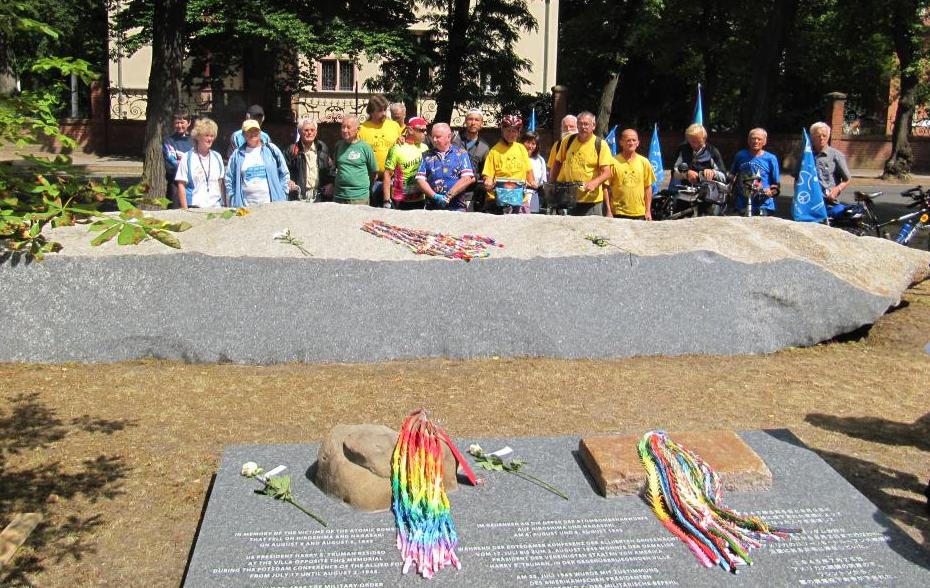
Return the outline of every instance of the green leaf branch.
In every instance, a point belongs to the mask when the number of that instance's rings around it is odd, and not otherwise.
[[[486,470],[493,471],[501,471],[509,473],[538,485],[568,501],[569,497],[561,490],[537,477],[523,471],[523,467],[528,463],[518,458],[515,458],[509,461],[504,461],[500,456],[485,453],[479,444],[473,444],[468,448],[468,453],[473,456],[478,466]]]
[[[304,256],[313,256],[308,250],[303,247],[303,241],[296,238],[291,232],[289,228],[285,228],[281,232],[277,233],[273,236],[273,240],[289,244],[297,248]]]

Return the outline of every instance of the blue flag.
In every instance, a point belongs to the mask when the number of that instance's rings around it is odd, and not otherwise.
[[[697,95],[694,109],[693,118],[693,124],[698,124],[703,125],[703,114],[702,99],[701,84],[698,84],[697,91]]]
[[[649,161],[653,168],[656,178],[656,182],[652,185],[653,193],[657,192],[659,184],[664,180],[664,169],[657,127],[657,122],[654,128],[649,150]]]
[[[612,155],[616,155],[618,151],[618,147],[617,143],[616,132],[618,127],[616,124],[609,132],[605,137],[605,141],[610,149]]]
[[[537,124],[536,119],[535,106],[531,111],[528,124],[526,129],[531,132],[535,132]]]
[[[822,187],[819,180],[807,130],[802,130],[802,155],[800,168],[795,183],[795,191],[792,208],[793,220],[801,222],[824,222],[827,216]]]

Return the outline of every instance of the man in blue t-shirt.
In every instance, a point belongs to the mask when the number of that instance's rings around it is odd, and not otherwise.
[[[426,205],[428,209],[443,209],[465,212],[468,204],[465,194],[475,182],[475,177],[471,162],[471,157],[465,149],[452,143],[452,131],[447,123],[435,123],[432,129],[432,147],[424,154],[415,177],[421,190],[426,197]]]
[[[736,202],[736,208],[741,213],[745,213],[747,182],[751,184],[753,176],[758,176],[758,186],[761,190],[760,197],[754,198],[752,204],[752,215],[771,216],[775,210],[775,204],[774,197],[778,195],[780,190],[779,184],[780,178],[778,158],[773,154],[764,150],[767,140],[767,132],[761,128],[755,128],[750,131],[748,138],[748,148],[740,151],[735,156],[731,171],[736,178],[735,186]]]

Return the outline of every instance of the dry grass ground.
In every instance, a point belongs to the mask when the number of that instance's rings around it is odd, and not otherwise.
[[[408,411],[427,406],[456,438],[551,435],[616,431],[637,434],[647,429],[790,428],[925,547],[930,546],[930,527],[921,492],[930,472],[930,356],[923,349],[930,341],[930,281],[908,292],[905,307],[887,315],[862,339],[751,357],[661,357],[590,361],[564,361],[537,359],[458,361],[435,360],[369,365],[286,365],[272,366],[196,365],[151,361],[103,365],[0,365],[0,525],[16,512],[41,511],[47,517],[8,569],[0,570],[0,584],[48,586],[177,586],[182,576],[210,480],[225,444],[302,442],[319,439],[334,422],[374,422],[396,427]]]

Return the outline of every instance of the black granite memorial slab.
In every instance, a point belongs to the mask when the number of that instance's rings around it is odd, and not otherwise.
[[[461,570],[447,568],[428,581],[411,572],[404,577],[395,541],[393,513],[365,514],[325,496],[309,481],[309,466],[315,459],[318,445],[232,446],[224,452],[183,584],[188,587],[340,587],[351,588],[423,585],[460,586],[574,586],[597,587],[658,586],[930,586],[930,557],[852,486],[788,431],[753,431],[740,435],[766,462],[774,476],[771,491],[724,494],[724,503],[737,510],[754,513],[772,524],[804,528],[804,533],[751,552],[755,564],[732,575],[718,568],[703,568],[685,546],[663,528],[647,505],[638,497],[599,497],[577,459],[578,437],[478,440],[486,452],[508,445],[529,464],[526,469],[570,494],[569,502],[505,472],[478,472],[487,482],[479,487],[462,486],[449,497],[460,540]],[[328,520],[326,529],[290,505],[253,493],[259,484],[240,475],[241,465],[254,460],[267,469],[280,464],[288,465],[295,500]],[[474,440],[459,439],[463,451]]]

